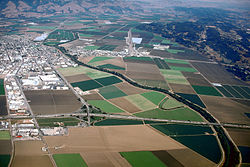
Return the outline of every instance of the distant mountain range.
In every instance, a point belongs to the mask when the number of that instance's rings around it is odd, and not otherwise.
[[[9,18],[24,17],[38,17],[50,15],[61,14],[73,14],[84,13],[93,14],[91,13],[100,14],[106,13],[117,14],[121,14],[131,12],[143,12],[143,9],[139,6],[143,2],[138,2],[127,0],[0,0],[0,6],[1,16]]]

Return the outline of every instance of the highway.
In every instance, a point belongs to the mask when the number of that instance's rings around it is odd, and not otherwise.
[[[216,123],[204,122],[190,121],[174,120],[162,119],[148,118],[144,118],[132,116],[112,114],[107,114],[89,113],[90,114],[84,113],[63,113],[65,114],[60,114],[44,115],[40,115],[22,116],[8,116],[0,117],[0,119],[15,119],[38,118],[47,118],[66,117],[74,117],[79,116],[86,117],[88,114],[91,118],[91,116],[100,117],[110,118],[117,119],[135,120],[148,121],[152,121],[166,123],[188,124],[195,125],[209,125],[218,126],[238,128],[250,129],[250,125],[237,124],[227,123]]]

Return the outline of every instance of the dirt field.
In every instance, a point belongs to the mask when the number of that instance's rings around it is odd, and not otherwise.
[[[248,129],[240,129],[230,128],[226,128],[229,133],[229,134],[234,141],[236,145],[241,146],[246,146],[250,147],[250,130]]]
[[[5,154],[11,154],[12,150],[12,148],[11,141],[9,140],[0,140],[0,155]]]
[[[147,65],[140,63],[136,63],[129,62],[125,63],[127,64],[127,71],[134,72],[141,72],[146,73],[159,74],[160,72],[157,66],[153,64],[147,64]]]
[[[136,79],[147,80],[156,80],[165,81],[164,77],[160,74],[154,73],[139,72],[133,71],[127,71],[125,75],[132,79]]]
[[[34,114],[48,114],[65,113],[69,113],[73,112],[77,110],[81,107],[81,103],[77,100],[77,97],[69,90],[65,91],[59,90],[61,91],[47,90],[37,90],[35,91],[24,91],[24,93],[28,101],[30,101],[30,105],[32,110],[33,110]]]
[[[192,65],[206,77],[210,82],[215,83],[231,84],[236,85],[247,85],[244,82],[239,80],[235,78],[233,74],[228,72],[222,67],[221,66],[216,64],[200,63],[193,62]]]
[[[117,87],[121,90],[128,95],[139,94],[143,93],[148,92],[147,90],[138,88],[133,86],[126,82],[122,83],[119,83],[115,85]]]
[[[103,96],[102,98],[96,91],[93,90],[88,92],[90,92],[90,94],[82,96],[85,100],[103,100]]]
[[[51,162],[49,157],[47,154],[47,152],[44,152],[40,149],[44,146],[42,142],[43,141],[16,141],[15,144],[15,156],[12,162],[11,167],[28,167],[26,166],[35,167],[53,167],[52,162]]]
[[[86,57],[79,57],[78,60],[86,64],[92,59],[96,56],[88,56]]]
[[[109,100],[110,102],[118,106],[124,110],[128,112],[133,113],[141,111],[141,110],[131,103],[126,99],[123,97],[119,97],[121,98],[117,98]]]
[[[195,94],[196,94],[192,87],[190,85],[186,85],[180,84],[169,83],[170,86],[173,91],[179,93]]]
[[[239,123],[246,124],[250,124],[249,119],[244,113],[249,112],[249,107],[246,106],[242,104],[236,102],[230,99],[226,98],[215,97],[205,96],[201,95],[200,97],[206,105],[209,112],[222,122],[233,123]]]
[[[77,74],[79,75],[67,76],[64,78],[70,83],[78,82],[82,81],[91,80],[91,78],[84,74]]]
[[[121,67],[125,68],[126,65],[125,64],[123,61],[124,60],[120,57],[116,57],[118,58],[110,59],[99,62],[99,65],[110,64],[111,64]]]

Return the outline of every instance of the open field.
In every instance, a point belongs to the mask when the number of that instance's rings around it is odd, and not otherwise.
[[[87,165],[82,158],[80,154],[54,154],[53,157],[56,163],[57,167],[67,167],[71,166],[78,167],[87,167]]]
[[[187,136],[171,137],[186,146],[200,154],[212,161],[216,163],[219,163],[221,159],[221,151],[216,138],[214,135],[202,135],[198,136]]]
[[[197,94],[204,95],[217,96],[221,96],[222,98],[222,95],[213,87],[206,86],[202,86],[192,85],[192,86],[197,93]]]
[[[170,66],[170,69],[173,70],[181,71],[188,72],[196,72],[198,71],[193,68],[187,67]]]
[[[69,136],[46,136],[45,138],[48,143],[50,149],[52,153],[57,153],[84,152],[104,152],[102,151],[124,152],[144,150],[155,150],[164,149],[168,150],[186,148],[169,137],[161,135],[149,127],[142,125],[131,125],[129,126],[113,126],[78,128],[69,128]],[[60,149],[56,150],[55,151],[54,146],[59,146],[64,144],[64,147]]]
[[[101,109],[103,111],[107,113],[120,113],[124,112],[124,111],[108,102],[104,100],[89,100],[88,103],[96,107]]]
[[[249,112],[249,107],[245,105],[239,103],[235,101],[228,98],[221,98],[213,96],[200,96],[203,101],[206,105],[209,112],[215,116],[219,121],[223,122],[232,123],[236,123],[249,124],[249,118],[244,114],[248,112]]]
[[[152,87],[157,87],[168,90],[170,89],[168,86],[167,82],[164,80],[151,80],[145,79],[147,80],[143,79],[135,79],[133,80],[142,85],[144,85]]]
[[[98,126],[112,126],[116,125],[114,126],[121,125],[134,125],[143,124],[143,122],[138,120],[131,120],[115,119],[104,119],[104,120],[97,122],[93,125]]]
[[[207,78],[210,82],[215,83],[229,84],[238,85],[246,85],[244,82],[239,80],[235,78],[233,74],[226,71],[224,68],[217,64],[202,63],[192,62],[192,65]]]
[[[188,108],[176,108],[178,109],[168,110],[168,111],[157,108],[156,109],[150,110],[147,111],[134,114],[136,116],[146,118],[154,118],[174,120],[182,120],[199,121],[203,121],[203,119],[196,113],[192,110]]]
[[[245,146],[250,147],[250,130],[246,129],[242,129],[230,128],[226,128],[229,134],[237,146]]]
[[[196,94],[194,93],[196,93],[190,85],[178,84],[173,83],[169,83],[169,85],[174,92],[179,93]]]
[[[128,101],[135,105],[140,109],[143,111],[150,110],[156,108],[156,105],[150,101],[148,100],[144,97],[142,95],[136,94],[137,95],[132,95],[124,97],[128,100]]]
[[[0,155],[11,155],[12,153],[12,147],[11,140],[0,140],[0,149],[1,147],[0,151]]]
[[[198,105],[201,107],[206,108],[206,107],[199,97],[200,96],[198,96],[195,94],[189,94],[181,93],[177,93],[178,95],[186,99],[186,100],[190,100],[189,101]]]
[[[158,167],[165,167],[167,166],[152,153],[153,152],[147,151],[139,151],[137,152],[123,152],[119,153],[133,166],[140,167],[153,167],[151,166]]]
[[[29,26],[30,29],[39,29],[48,30],[52,30],[56,28],[57,27],[51,26]]]
[[[164,59],[167,63],[171,63],[182,64],[189,64],[189,62],[184,60],[170,59]]]
[[[40,118],[38,119],[37,120],[37,121],[39,125],[39,126],[44,127],[58,127],[60,123],[60,126],[77,126],[80,121],[78,119],[74,118]]]
[[[59,29],[58,29],[54,31],[48,35],[47,40],[52,40],[50,39],[58,41],[64,40],[68,40],[71,41],[77,38],[77,35],[71,31]]]
[[[130,71],[126,71],[125,75],[134,80],[145,80],[160,81],[165,81],[164,77],[159,73],[142,72]]]
[[[112,85],[106,87],[104,87],[100,89],[99,88],[99,93],[106,99],[111,99],[120,97],[127,96],[127,95],[118,88]]]
[[[103,100],[103,96],[102,98],[101,95],[97,93],[97,92],[93,90],[94,91],[89,91],[90,94],[89,94],[82,96],[85,100]]]
[[[149,57],[125,57],[123,58],[124,62],[127,62],[140,63],[138,64],[143,63],[150,64],[154,64],[153,60]]]
[[[145,73],[158,74],[160,73],[158,67],[156,65],[152,64],[148,64],[146,65],[142,63],[127,62],[126,65],[127,63],[127,71],[134,72],[140,72]]]
[[[76,74],[78,75],[66,76],[65,79],[70,83],[78,82],[83,81],[90,80],[92,79],[85,74]]]
[[[77,97],[69,90],[64,91],[64,90],[57,91],[53,90],[32,90],[30,91],[24,91],[24,93],[27,99],[28,100],[32,110],[33,110],[34,114],[49,114],[68,113],[74,112],[77,110],[81,107],[81,102],[77,100]]]
[[[9,131],[4,131],[6,130],[2,131],[1,129],[0,134],[0,140],[8,140],[12,139],[10,138],[10,134]]]
[[[100,48],[100,46],[91,46],[93,45],[84,47],[84,49],[89,50],[96,50]]]
[[[141,111],[137,106],[133,104],[124,97],[122,97],[118,98],[110,99],[109,101],[122,109],[130,113],[133,113]]]
[[[6,100],[6,96],[1,96],[0,94],[0,116],[4,115],[8,115],[7,106]]]
[[[141,95],[153,103],[158,106],[161,101],[166,97],[164,94],[157,92],[149,92],[145,93],[141,94]]]
[[[47,152],[43,152],[41,148],[45,146],[44,145],[42,141],[17,141],[13,144],[15,144],[15,155],[11,165],[11,167],[25,167],[29,166],[44,167],[53,167],[53,166],[52,162],[51,162]]]
[[[116,84],[116,88],[117,87],[121,90],[128,95],[139,94],[144,93],[149,91],[144,89],[138,88],[126,82],[122,82],[124,83],[120,83]]]

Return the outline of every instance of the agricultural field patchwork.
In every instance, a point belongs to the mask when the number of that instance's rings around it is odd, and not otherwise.
[[[150,101],[146,99],[146,98],[139,94],[134,95],[126,96],[126,99],[139,108],[143,111],[150,110],[156,108],[156,105]]]
[[[125,112],[121,109],[108,102],[104,100],[89,100],[88,103],[96,107],[101,109],[103,111],[107,113],[121,113]]]
[[[189,83],[180,71],[172,70],[168,70],[162,69],[160,70],[165,79],[168,83],[172,83],[179,84],[189,85]]]
[[[163,100],[162,101],[159,105],[159,108],[165,110],[173,109],[176,108],[183,107],[183,104],[179,102],[172,98],[166,98]]]
[[[154,110],[149,110],[147,111],[134,114],[136,116],[146,118],[153,118],[175,120],[182,120],[189,121],[187,120],[194,121],[203,121],[203,120],[197,113],[192,110],[188,108],[186,108],[182,107],[184,108],[179,108],[171,110],[163,110],[159,108],[153,109]]]
[[[87,164],[86,163],[82,158],[80,154],[55,154],[54,153],[53,158],[55,161],[57,166],[60,167],[67,167],[71,166],[78,167],[87,167]]]
[[[95,57],[88,62],[88,63],[92,63],[106,60],[113,59],[115,58],[112,57]]]
[[[198,96],[195,94],[190,94],[180,93],[176,93],[185,99],[189,100],[189,101],[198,105],[201,107],[206,108],[206,107],[199,97],[200,96]]]
[[[112,85],[110,86],[104,87],[100,89],[99,88],[99,93],[106,99],[111,99],[120,97],[127,96],[127,95],[118,88]]]
[[[158,106],[161,101],[166,97],[164,94],[157,92],[148,92],[141,94],[141,95],[153,103]]]

